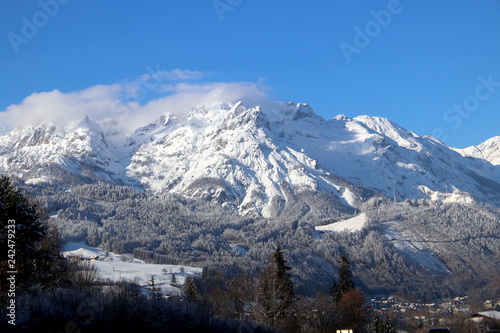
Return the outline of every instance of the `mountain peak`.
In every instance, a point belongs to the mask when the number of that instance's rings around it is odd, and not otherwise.
[[[316,116],[316,115],[312,108],[307,104],[299,104],[298,103],[297,108],[293,116],[293,120],[298,120],[302,119]]]
[[[345,114],[340,114],[332,118],[333,120],[340,121],[345,121],[349,119]]]
[[[362,124],[367,128],[385,137],[389,138],[393,140],[402,147],[409,147],[414,148],[422,145],[421,144],[418,139],[421,137],[414,133],[403,128],[396,123],[386,118],[373,116],[362,115],[356,117],[352,119],[357,122]]]
[[[83,119],[74,125],[70,125],[69,128],[73,129],[87,129],[99,135],[101,135],[103,131],[102,130],[100,126],[95,121],[91,120],[89,116],[87,114]]]
[[[464,149],[458,149],[456,150],[464,156],[483,159],[489,162],[493,165],[498,166],[500,165],[500,136],[496,136],[483,142],[476,146],[468,147]]]

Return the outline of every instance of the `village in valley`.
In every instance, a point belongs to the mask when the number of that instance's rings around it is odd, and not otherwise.
[[[401,321],[421,327],[434,326],[438,326],[443,327],[450,326],[459,319],[465,320],[469,320],[478,324],[486,330],[490,325],[500,321],[500,299],[485,300],[471,309],[471,300],[469,296],[464,296],[452,298],[438,299],[431,302],[425,302],[407,301],[395,296],[375,296],[368,299],[370,304],[379,314],[389,314],[395,320]]]

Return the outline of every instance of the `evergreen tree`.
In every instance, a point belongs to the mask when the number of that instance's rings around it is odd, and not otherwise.
[[[367,323],[368,315],[370,310],[365,298],[360,289],[355,288],[355,285],[352,279],[352,274],[350,268],[350,263],[346,256],[342,256],[339,262],[338,275],[338,282],[334,281],[332,288],[330,290],[330,295],[333,297],[334,305],[336,312],[336,324],[341,328],[358,329]]]
[[[339,302],[344,294],[350,290],[354,289],[355,285],[352,279],[352,274],[350,268],[350,263],[346,256],[342,256],[339,263],[338,274],[338,284],[335,280],[330,290],[330,294],[333,298],[334,302]]]
[[[195,284],[192,277],[186,277],[185,283],[184,286],[184,294],[186,298],[188,301],[192,301],[196,300],[198,296],[198,292]]]
[[[292,269],[286,264],[283,252],[279,243],[273,255],[273,261],[266,270],[262,279],[261,290],[261,304],[265,312],[264,314],[269,324],[276,325],[278,319],[287,316],[293,303],[295,296],[293,284],[290,273],[288,271]]]
[[[153,275],[149,281],[149,285],[151,288],[151,297],[158,301],[161,297],[162,295],[161,288],[156,285],[155,282],[154,276]]]
[[[0,244],[4,250],[7,244],[8,230],[12,228],[7,225],[15,224],[15,245],[17,250],[25,256],[30,255],[35,251],[36,244],[45,236],[46,228],[39,219],[35,208],[22,193],[11,184],[10,179],[5,176],[0,176]],[[2,250],[1,254],[3,259],[7,252]]]
[[[0,276],[7,276],[7,271],[16,271],[16,284],[24,289],[37,286],[45,287],[50,285],[59,284],[64,281],[68,282],[65,272],[67,268],[67,262],[59,255],[60,247],[58,234],[56,228],[49,228],[38,216],[43,215],[48,216],[40,211],[34,201],[27,198],[13,185],[8,177],[0,176]],[[0,290],[6,289],[6,279],[1,279],[0,284]]]

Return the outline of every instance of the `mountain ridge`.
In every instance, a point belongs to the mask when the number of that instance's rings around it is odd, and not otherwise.
[[[0,172],[12,175],[30,184],[50,183],[54,168],[73,175],[81,182],[106,182],[144,188],[157,193],[170,192],[214,202],[236,209],[242,214],[258,214],[272,217],[304,193],[329,194],[343,209],[356,209],[372,196],[381,195],[399,200],[412,199],[425,199],[468,202],[474,200],[495,204],[500,203],[500,171],[497,165],[499,137],[493,138],[475,148],[471,147],[463,150],[451,148],[431,138],[420,136],[385,118],[366,116],[351,118],[341,115],[327,120],[317,115],[309,105],[277,102],[270,106],[247,107],[240,103],[221,103],[193,108],[184,116],[165,114],[152,123],[138,128],[130,135],[125,134],[117,121],[110,119],[97,123],[86,117],[81,121],[62,128],[50,123],[18,129],[0,136]],[[371,192],[367,197],[362,195],[359,186]]]

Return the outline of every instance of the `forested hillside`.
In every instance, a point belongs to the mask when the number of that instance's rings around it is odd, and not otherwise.
[[[302,200],[289,207],[277,218],[244,217],[210,202],[186,198],[176,195],[152,195],[126,187],[102,184],[77,186],[66,192],[53,191],[45,187],[40,193],[61,233],[63,241],[87,241],[89,245],[120,253],[133,253],[135,257],[157,263],[190,265],[213,268],[223,271],[246,270],[255,273],[260,271],[278,242],[287,251],[297,292],[305,294],[323,292],[330,287],[339,255],[346,255],[351,259],[354,278],[367,293],[376,294],[397,293],[408,298],[423,299],[463,294],[470,290],[483,288],[495,278],[500,266],[499,209],[483,204],[474,203],[468,204],[446,203],[424,200],[410,200],[396,203],[382,196],[365,202],[363,209],[369,220],[359,232],[317,232],[315,226],[349,218],[348,212],[337,211],[327,218],[328,213],[321,209],[322,201]]]

